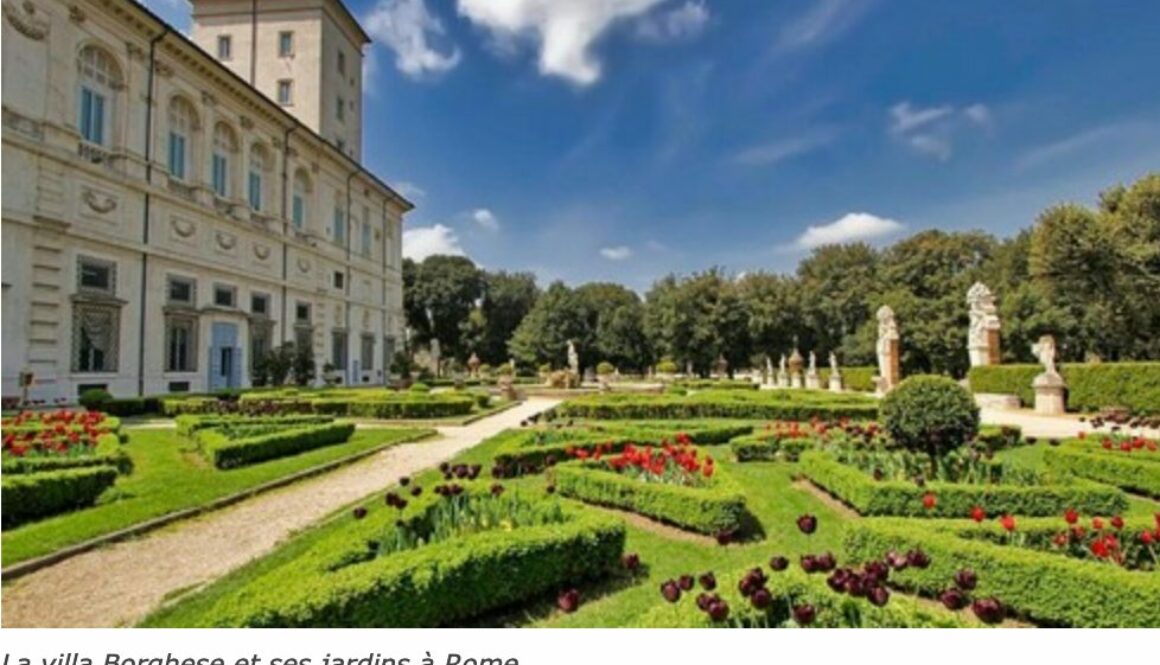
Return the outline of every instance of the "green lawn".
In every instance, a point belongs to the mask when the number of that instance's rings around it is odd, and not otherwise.
[[[191,508],[318,466],[371,450],[417,439],[432,431],[430,429],[359,429],[346,443],[324,447],[292,456],[230,470],[217,470],[171,429],[130,429],[126,448],[134,463],[134,473],[122,477],[102,496],[95,507],[57,516],[4,531],[0,540],[4,567],[32,558],[175,511]]]

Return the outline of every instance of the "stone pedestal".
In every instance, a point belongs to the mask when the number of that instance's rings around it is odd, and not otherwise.
[[[503,376],[499,379],[498,386],[502,397],[509,400],[518,400],[519,396],[516,390],[513,378],[509,376]]]
[[[829,390],[833,392],[842,392],[843,386],[842,380],[840,375],[836,373],[832,373],[829,378]]]
[[[886,341],[887,348],[886,357],[886,364],[882,378],[884,381],[884,393],[888,391],[899,384],[901,380],[900,359],[900,340],[896,339],[891,339]]]
[[[778,373],[777,378],[776,384],[778,388],[786,389],[790,387],[790,381],[789,377],[787,373],[783,371]]]
[[[807,389],[816,390],[820,388],[820,378],[816,372],[808,372],[805,377],[805,386]]]
[[[1037,376],[1033,382],[1033,388],[1035,395],[1035,412],[1040,415],[1061,415],[1065,413],[1065,396],[1066,386],[1063,379],[1058,373],[1046,372]]]
[[[791,387],[796,389],[800,389],[804,388],[804,383],[802,374],[799,372],[794,372],[791,377]]]

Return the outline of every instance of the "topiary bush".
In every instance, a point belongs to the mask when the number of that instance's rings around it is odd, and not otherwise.
[[[880,422],[897,443],[911,450],[925,452],[931,457],[932,469],[937,468],[936,458],[975,438],[979,429],[979,410],[970,392],[950,378],[926,375],[920,375],[905,379],[882,400],[879,410]]]
[[[421,382],[416,382],[409,387],[409,391],[413,393],[418,393],[425,394],[431,392],[431,387],[425,383]]]
[[[97,411],[102,410],[103,405],[113,399],[112,395],[106,390],[102,388],[91,388],[83,392],[80,396],[78,402],[89,411]]]
[[[678,372],[678,365],[670,359],[664,359],[656,364],[656,372],[662,374],[674,374]]]
[[[615,373],[615,368],[611,362],[603,361],[598,363],[596,371],[598,375],[603,376],[607,376],[611,375]]]

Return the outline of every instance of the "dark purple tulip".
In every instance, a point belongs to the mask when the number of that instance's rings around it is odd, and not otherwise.
[[[766,588],[761,588],[754,591],[750,598],[750,600],[754,608],[761,610],[768,608],[772,602],[772,595]]]
[[[769,564],[771,569],[776,572],[780,572],[786,570],[789,564],[788,558],[779,555],[771,558]]]
[[[802,569],[807,573],[812,573],[821,569],[817,565],[816,556],[807,554],[801,557],[800,561]]]
[[[809,514],[804,514],[797,519],[797,526],[801,532],[807,535],[811,535],[816,531],[818,523],[816,516]]]
[[[838,569],[829,575],[826,580],[829,587],[835,592],[842,593],[845,589],[850,576],[850,571],[847,569]]]
[[[837,565],[836,558],[832,553],[828,551],[816,558],[817,569],[823,572],[833,571]]]
[[[578,607],[580,603],[580,594],[578,590],[574,589],[570,589],[560,594],[557,600],[557,605],[562,612],[569,613],[574,612]]]
[[[908,560],[907,556],[896,551],[892,550],[885,555],[885,560],[888,565],[896,571],[901,571],[908,567]]]
[[[406,476],[399,478],[398,482],[399,482],[400,486],[406,487],[410,482],[410,478]]]
[[[422,487],[417,485],[412,487],[410,492],[413,497],[417,497],[421,495],[422,491]]]
[[[702,592],[697,597],[695,602],[698,608],[702,611],[708,611],[709,604],[714,601],[714,596],[708,593]]]
[[[555,486],[551,484],[549,484],[546,488],[546,492],[549,494],[554,494],[556,490]]]
[[[660,587],[661,593],[665,600],[671,603],[677,602],[680,598],[681,594],[681,590],[677,583],[671,579],[664,582]]]
[[[1005,617],[1005,609],[998,599],[993,597],[975,600],[972,606],[972,610],[977,617],[986,624],[996,624],[1001,622]]]
[[[352,512],[353,516],[356,520],[360,520],[366,517],[367,513],[367,508],[360,506],[355,508],[354,508]]]
[[[491,494],[496,497],[502,495],[505,490],[504,486],[498,483],[494,483],[490,489]]]
[[[682,591],[688,591],[692,589],[694,585],[694,580],[693,576],[689,575],[683,575],[678,578],[678,584]]]
[[[949,588],[940,595],[940,600],[947,609],[954,611],[960,610],[967,605],[968,601],[966,595],[956,588]]]
[[[812,624],[816,617],[816,609],[811,604],[803,604],[792,607],[792,612],[795,622],[802,626],[806,626]]]
[[[956,586],[963,591],[970,591],[976,588],[978,579],[977,575],[973,570],[964,568],[960,570],[955,574],[954,579]]]
[[[727,603],[723,600],[718,599],[708,605],[708,614],[712,621],[719,622],[726,620],[729,615],[729,608]]]
[[[886,605],[890,597],[890,593],[884,586],[876,586],[871,589],[867,595],[867,597],[870,603],[878,607]]]
[[[927,568],[930,564],[930,559],[928,555],[920,549],[916,549],[908,552],[906,556],[907,562],[911,567],[922,569]]]
[[[622,564],[627,571],[636,572],[640,566],[640,558],[638,554],[634,553],[629,553],[622,556]]]
[[[699,581],[701,587],[707,591],[712,591],[716,588],[717,584],[714,574],[711,571],[700,576]]]
[[[925,478],[920,475],[914,478],[915,485],[921,488],[925,486]]]

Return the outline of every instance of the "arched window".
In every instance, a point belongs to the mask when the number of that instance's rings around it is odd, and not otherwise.
[[[237,149],[236,135],[229,125],[219,121],[214,127],[213,142],[213,151],[211,171],[211,178],[213,190],[218,197],[229,198],[231,194],[233,178],[233,165]]]
[[[113,57],[101,48],[91,45],[83,48],[78,57],[78,129],[84,141],[105,147],[111,143],[111,126],[117,92],[123,88],[120,69]]]
[[[268,152],[261,144],[254,144],[251,149],[249,162],[248,195],[250,207],[256,211],[263,211],[265,204],[265,189],[266,173],[270,169],[271,163]]]
[[[305,229],[306,217],[308,213],[308,200],[311,189],[311,184],[308,176],[304,170],[299,169],[295,174],[293,183],[292,204],[292,222],[295,229],[301,231]]]
[[[194,135],[198,128],[197,112],[189,101],[181,97],[174,97],[170,102],[168,112],[168,169],[171,177],[181,180],[186,180],[193,171],[192,166],[193,157]]]

